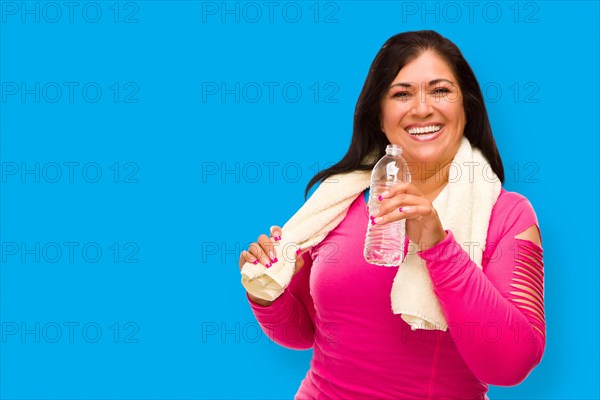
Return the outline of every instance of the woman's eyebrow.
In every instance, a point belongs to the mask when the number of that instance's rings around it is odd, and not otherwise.
[[[410,83],[402,82],[400,83],[392,84],[390,87],[390,89],[397,86],[409,88],[408,87],[414,86],[414,83]]]
[[[391,84],[390,89],[397,86],[408,88],[416,85],[416,82],[401,82],[399,83]],[[429,82],[427,86],[432,86],[442,82],[446,82],[451,84],[454,85],[454,84],[455,83],[450,80],[442,78],[438,79],[436,79]]]
[[[432,86],[442,82],[446,82],[452,84],[450,85],[454,85],[454,82],[448,79],[440,78],[442,79],[439,79],[433,80],[429,82],[429,86]]]

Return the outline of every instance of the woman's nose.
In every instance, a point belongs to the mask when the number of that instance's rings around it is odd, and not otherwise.
[[[432,110],[431,104],[429,104],[430,99],[426,95],[425,93],[419,93],[419,95],[415,97],[412,107],[411,112],[413,116],[419,117],[423,118],[431,114]]]

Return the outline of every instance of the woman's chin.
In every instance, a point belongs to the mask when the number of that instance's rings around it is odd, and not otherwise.
[[[414,154],[408,162],[411,163],[420,165],[421,164],[430,164],[441,163],[442,158],[442,154],[437,152],[433,153],[429,153]]]

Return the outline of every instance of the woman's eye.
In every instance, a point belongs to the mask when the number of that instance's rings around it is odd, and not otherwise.
[[[433,90],[432,93],[435,95],[443,95],[449,93],[450,93],[450,91],[449,89],[444,87],[440,87]]]
[[[405,98],[409,96],[409,92],[403,91],[399,92],[397,92],[392,95],[392,97],[399,98]]]

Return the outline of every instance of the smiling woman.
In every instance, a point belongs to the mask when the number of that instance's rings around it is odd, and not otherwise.
[[[382,129],[390,142],[400,145],[404,149],[403,158],[415,165],[437,163],[449,166],[460,145],[465,125],[465,114],[461,99],[460,88],[455,84],[456,79],[447,63],[432,51],[427,51],[409,63],[399,72],[382,101]],[[432,170],[428,168],[421,168],[422,171]],[[417,184],[422,180],[416,180]]]
[[[346,155],[334,166],[316,174],[305,189],[322,182],[304,206],[281,228],[273,225],[269,236],[264,234],[240,255],[240,266],[250,306],[265,332],[277,343],[295,349],[315,349],[310,368],[296,395],[297,399],[356,398],[449,399],[486,399],[488,384],[511,386],[521,383],[542,359],[545,346],[543,255],[537,217],[526,197],[503,189],[504,173],[479,85],[468,63],[454,44],[432,30],[397,34],[384,44],[372,64],[356,106],[352,140]],[[369,218],[377,225],[406,219],[406,262],[397,268],[383,268],[367,263],[362,255]],[[369,174],[389,143],[401,146],[412,176],[411,183],[400,183],[381,194],[378,215],[369,215],[362,195],[369,184]],[[276,244],[295,245],[299,249],[291,262],[277,260],[290,257],[281,245],[277,254]]]

